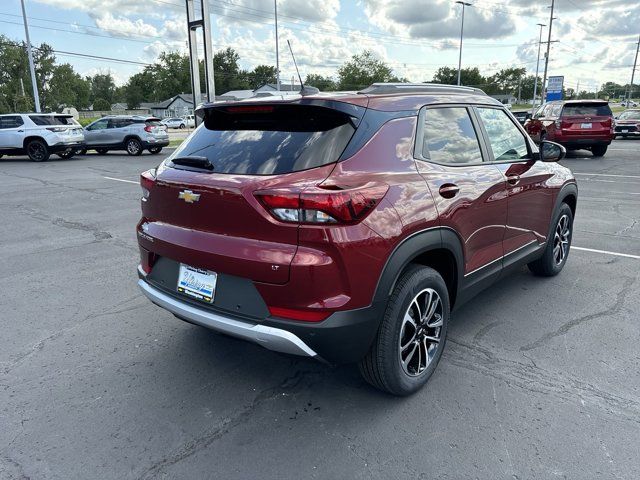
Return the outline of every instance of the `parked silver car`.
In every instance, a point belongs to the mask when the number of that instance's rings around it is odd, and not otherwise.
[[[154,154],[159,153],[164,147],[169,145],[169,139],[166,127],[160,123],[160,119],[155,117],[135,116],[107,116],[92,122],[84,128],[85,147],[82,151],[83,154],[91,148],[101,154],[105,154],[111,150],[124,150],[130,155],[140,155],[145,149]]]

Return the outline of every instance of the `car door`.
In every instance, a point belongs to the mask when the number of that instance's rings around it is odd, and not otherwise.
[[[463,248],[465,277],[481,270],[485,272],[482,277],[500,273],[503,250],[502,244],[507,218],[507,199],[505,178],[498,168],[486,162],[487,156],[486,146],[482,140],[473,111],[467,106],[427,106],[420,113],[416,147],[417,167],[425,180],[434,198],[441,226],[450,228],[458,234]]]
[[[477,106],[475,109],[488,143],[490,159],[503,175],[507,185],[508,209],[504,241],[504,255],[508,256],[520,250],[525,254],[530,250],[535,250],[546,241],[553,202],[553,190],[547,186],[553,172],[546,163],[534,160],[534,152],[523,131],[505,110],[499,107]]]
[[[85,143],[89,146],[99,146],[105,144],[106,136],[106,132],[108,123],[108,119],[100,119],[85,127],[84,131]]]
[[[130,123],[127,119],[117,118],[111,118],[108,122],[105,138],[108,145],[117,145],[123,143],[126,134],[126,130]]]
[[[24,122],[21,116],[17,115],[9,115],[0,117],[0,149],[12,149],[23,148],[23,141],[25,137],[24,130]]]

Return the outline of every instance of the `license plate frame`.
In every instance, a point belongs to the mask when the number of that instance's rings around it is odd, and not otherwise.
[[[177,292],[188,297],[211,305],[214,301],[216,293],[217,278],[218,274],[215,272],[191,266],[186,264],[180,263],[176,288]]]
[[[629,129],[621,129],[621,133],[628,133],[629,131]]]
[[[583,129],[592,129],[593,127],[593,123],[581,123],[580,128]]]

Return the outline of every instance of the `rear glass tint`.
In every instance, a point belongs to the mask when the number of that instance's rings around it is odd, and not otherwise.
[[[577,115],[598,116],[611,116],[612,112],[608,104],[605,103],[601,104],[596,104],[586,103],[584,104],[565,104],[562,112],[562,116],[573,116]]]
[[[205,122],[175,152],[171,158],[182,156],[206,156],[214,166],[214,171],[218,173],[267,175],[288,173],[312,168],[336,162],[345,149],[355,130],[346,114],[324,107],[294,105],[261,105],[259,106],[241,106],[224,107],[208,112]]]
[[[43,126],[71,125],[76,125],[72,117],[59,116],[53,115],[30,115],[29,117],[36,125]]]

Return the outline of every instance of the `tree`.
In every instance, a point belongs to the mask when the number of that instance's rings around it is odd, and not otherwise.
[[[74,71],[73,67],[69,63],[55,66],[48,84],[47,100],[50,108],[56,110],[63,106],[72,106],[78,109],[84,109],[89,106],[90,88],[89,82]]]
[[[336,82],[330,77],[326,77],[318,74],[307,74],[306,78],[304,82],[306,86],[312,86],[317,88],[321,91],[335,91],[337,88]]]
[[[478,68],[474,67],[475,68],[465,68],[461,69],[461,85],[472,86],[480,88],[484,88],[487,82],[486,78],[481,75]],[[447,67],[440,67],[435,73],[432,80],[433,83],[456,85],[458,73],[457,68]]]
[[[258,88],[268,83],[276,83],[277,80],[276,75],[276,69],[274,66],[266,65],[258,65],[254,70],[248,73],[249,83],[249,88],[254,89]]]
[[[91,87],[90,90],[90,100],[95,102],[96,99],[103,99],[110,104],[113,103],[116,86],[113,78],[110,73],[100,73],[86,79],[90,82]]]
[[[240,56],[233,48],[229,48],[216,52],[214,56],[214,76],[216,92],[219,96],[231,90],[245,89],[249,88],[249,81],[246,71],[241,71],[238,63]]]
[[[374,55],[371,51],[365,50],[360,54],[353,55],[351,59],[342,65],[338,70],[338,85],[340,90],[355,90],[364,88],[376,82],[394,82],[399,80],[393,73],[392,69],[385,63]]]
[[[98,111],[109,111],[111,110],[111,106],[110,102],[103,98],[96,98],[93,103],[93,110]]]

